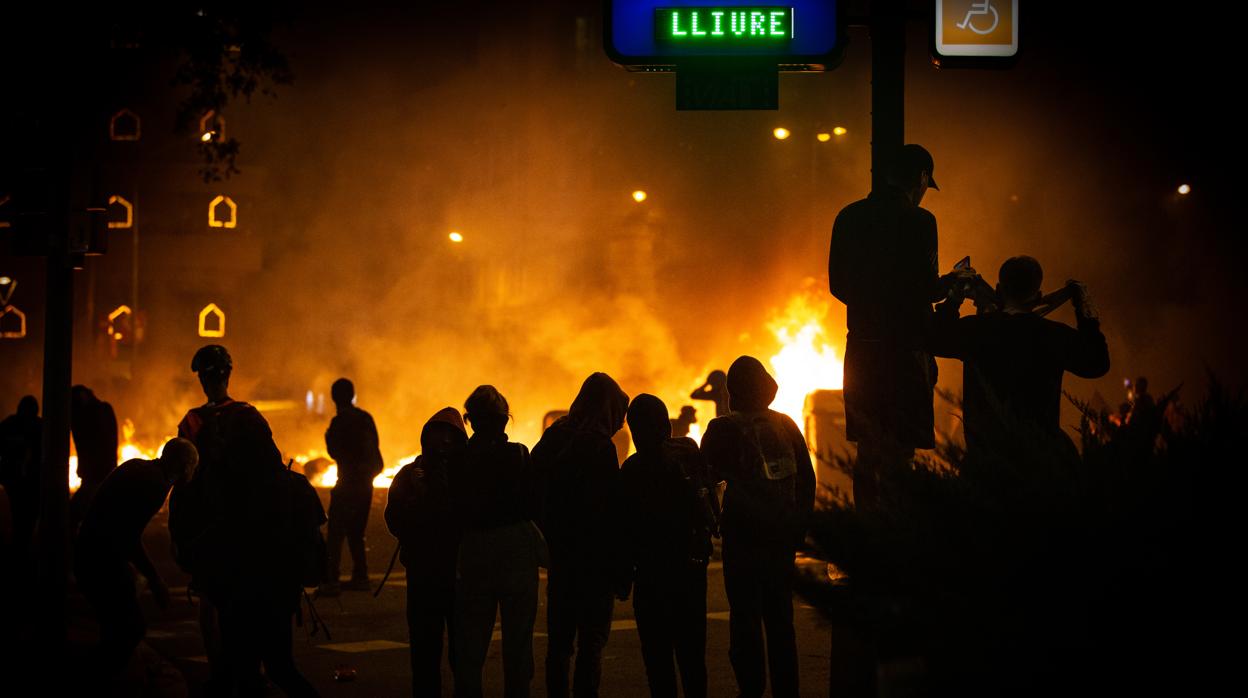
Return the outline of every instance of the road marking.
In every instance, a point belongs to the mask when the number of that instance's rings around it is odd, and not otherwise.
[[[385,640],[370,640],[368,641],[336,643],[317,645],[319,648],[342,652],[356,653],[394,649],[401,649],[409,647],[408,643]]]

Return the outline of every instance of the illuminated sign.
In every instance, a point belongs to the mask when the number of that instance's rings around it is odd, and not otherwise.
[[[208,212],[208,221],[209,227],[233,229],[237,227],[237,206],[230,197],[222,195],[218,195],[211,201]],[[227,213],[229,217],[221,217],[217,214],[220,211]]]
[[[786,47],[795,34],[793,7],[694,7],[672,8],[656,8],[654,25],[656,43],[661,45],[687,43],[733,45],[770,45]]]
[[[125,337],[121,331],[123,317],[128,323],[132,315],[132,311],[130,307],[123,304],[118,307],[108,314],[108,333],[109,337],[115,340],[121,340]]]
[[[225,336],[225,313],[214,303],[210,303],[199,312],[198,331],[199,337],[216,338],[220,338]]]
[[[14,305],[4,305],[0,310],[0,338],[11,339],[19,339],[26,336],[26,317],[24,313]]]
[[[109,123],[109,136],[112,141],[138,141],[141,136],[141,122],[137,114],[127,108],[123,108],[111,116]]]
[[[710,59],[744,60],[785,70],[821,70],[833,67],[839,62],[844,46],[842,3],[835,0],[795,0],[769,5],[747,0],[612,0],[608,5],[605,21],[605,48],[610,58],[618,64],[638,70],[663,72],[677,70],[682,64]]]
[[[968,66],[1009,63],[1016,57],[1019,47],[1019,0],[935,0],[933,21],[933,58],[939,65]]]
[[[123,197],[119,195],[111,195],[108,200],[109,206],[120,206],[124,213],[124,217],[120,220],[109,220],[106,226],[111,229],[117,229],[130,228],[133,224],[133,205]]]

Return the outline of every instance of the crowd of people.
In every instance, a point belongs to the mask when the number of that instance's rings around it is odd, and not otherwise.
[[[690,407],[674,419],[661,399],[644,393],[631,398],[604,372],[588,376],[565,414],[548,427],[532,449],[508,439],[509,402],[494,386],[480,385],[456,408],[447,406],[430,417],[421,430],[421,454],[395,475],[383,514],[407,573],[407,614],[413,696],[441,696],[444,647],[457,696],[478,697],[496,618],[501,615],[504,696],[528,696],[535,673],[533,635],[539,607],[539,568],[547,568],[545,681],[548,696],[598,696],[615,603],[632,598],[650,692],[658,696],[707,696],[706,607],[708,565],[719,537],[730,616],[730,661],[741,696],[798,697],[798,657],[792,607],[795,554],[803,542],[815,499],[815,473],[803,434],[789,417],[769,408],[779,387],[758,359],[743,355],[690,396],[714,402],[716,413],[699,444],[683,435],[694,418]],[[355,385],[343,378],[331,388],[337,412],[324,438],[340,474],[330,498],[327,545],[319,532],[327,518],[313,489],[285,463],[261,412],[228,394],[234,364],[225,346],[208,345],[191,362],[208,402],[188,411],[158,460],[116,464],[116,421],[111,408],[82,386],[75,387],[73,427],[83,484],[74,500],[77,581],[101,622],[100,670],[117,671],[144,635],[131,564],[162,604],[169,594],[140,542],[142,531],[168,495],[170,532],[178,565],[190,575],[214,689],[225,695],[258,695],[267,678],[293,697],[317,694],[292,660],[291,628],[304,587],[317,586],[322,597],[369,588],[364,533],[382,458],[374,419],[355,404]],[[857,507],[880,507],[889,469],[908,467],[916,449],[933,447],[934,355],[963,360],[967,455],[988,458],[1007,422],[1061,440],[1058,412],[1063,373],[1095,378],[1109,371],[1108,350],[1085,285],[1070,282],[1078,326],[1072,328],[1036,314],[1044,272],[1032,257],[1012,257],[1001,268],[993,307],[963,318],[958,311],[977,273],[969,265],[943,276],[938,273],[936,219],[918,205],[934,182],[932,157],[923,147],[908,144],[890,161],[886,186],[841,211],[833,230],[829,268],[830,291],[849,307],[844,389],[848,439],[859,444],[852,491]],[[3,486],[13,503],[11,520],[28,542],[36,513],[25,494],[37,488],[38,404],[26,397],[3,427]],[[613,439],[627,421],[636,451],[621,464]],[[344,540],[353,558],[349,582],[339,580]]]

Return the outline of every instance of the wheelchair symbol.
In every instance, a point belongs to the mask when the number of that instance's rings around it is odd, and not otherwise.
[[[959,29],[969,29],[973,32],[979,35],[986,35],[991,33],[997,28],[999,21],[999,15],[997,9],[993,7],[990,0],[983,0],[979,2],[972,2],[964,19],[955,25]],[[974,21],[976,17],[991,15],[991,25],[985,29],[981,29],[977,27]]]

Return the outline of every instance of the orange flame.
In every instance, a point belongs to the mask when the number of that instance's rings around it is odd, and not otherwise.
[[[803,411],[806,398],[813,391],[823,389],[840,389],[843,385],[843,365],[838,349],[827,342],[827,332],[824,326],[830,303],[803,292],[791,298],[784,311],[776,314],[768,324],[768,328],[780,344],[780,349],[769,360],[779,387],[772,409],[790,416],[804,432],[805,427]]]

